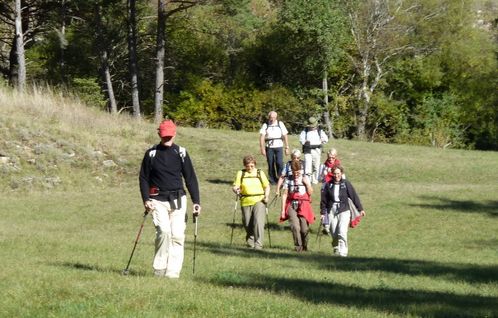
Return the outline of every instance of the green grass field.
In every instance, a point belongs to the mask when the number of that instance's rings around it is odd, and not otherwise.
[[[0,317],[498,317],[498,153],[440,149],[334,140],[327,145],[337,147],[348,177],[359,194],[367,213],[358,228],[350,230],[350,255],[346,259],[332,256],[329,237],[317,236],[318,223],[313,224],[309,253],[293,253],[291,234],[287,223],[278,224],[278,207],[271,208],[269,215],[272,245],[259,252],[245,248],[239,210],[236,215],[237,225],[233,230],[234,242],[230,245],[235,200],[230,186],[245,154],[258,154],[258,133],[186,128],[180,128],[176,143],[186,146],[194,162],[200,183],[203,212],[199,220],[195,274],[192,273],[194,226],[189,219],[183,271],[180,280],[157,279],[152,273],[154,230],[149,217],[134,256],[129,277],[121,274],[129,258],[142,218],[143,209],[138,189],[138,168],[144,152],[156,139],[154,125],[120,117],[116,118],[61,101],[55,96],[14,96],[6,90],[0,90],[0,154],[10,159],[0,164]],[[313,207],[318,214],[319,192],[316,185]],[[258,155],[258,166],[266,170],[264,157]],[[296,136],[291,136],[291,145],[298,146]],[[105,160],[113,160],[115,165],[103,166]]]

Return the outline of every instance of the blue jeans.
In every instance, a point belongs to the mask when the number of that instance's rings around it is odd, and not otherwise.
[[[266,147],[266,155],[268,166],[268,176],[270,184],[277,184],[278,180],[283,169],[283,147],[274,148]]]

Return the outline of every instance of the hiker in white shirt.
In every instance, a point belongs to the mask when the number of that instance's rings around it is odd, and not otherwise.
[[[320,167],[321,161],[321,151],[322,145],[328,142],[328,137],[324,131],[319,128],[318,124],[318,120],[314,117],[310,117],[308,121],[307,125],[304,130],[300,133],[299,142],[303,145],[303,149],[305,165],[305,171],[309,176],[312,184],[317,184],[319,180]]]
[[[289,154],[288,132],[283,122],[279,121],[277,118],[277,114],[274,110],[268,113],[268,121],[261,126],[260,133],[260,151],[262,155],[266,157],[268,165],[268,177],[271,184],[277,184],[281,172],[283,168],[283,162],[284,146],[285,148],[285,155]]]

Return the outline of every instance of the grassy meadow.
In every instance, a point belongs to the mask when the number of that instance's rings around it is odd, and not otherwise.
[[[151,267],[154,248],[154,230],[149,216],[131,265],[129,276],[120,274],[129,258],[142,218],[143,209],[138,188],[138,170],[144,151],[157,141],[155,125],[121,116],[115,117],[63,98],[56,93],[35,91],[25,97],[0,87],[0,259],[0,317],[498,317],[498,153],[333,140],[327,146],[337,148],[348,177],[359,194],[367,214],[358,227],[349,231],[350,254],[346,259],[332,256],[330,238],[317,233],[318,223],[313,224],[308,252],[298,254],[293,251],[292,237],[287,223],[278,224],[279,206],[272,206],[269,213],[271,249],[266,235],[265,250],[256,251],[245,248],[243,230],[240,226],[240,211],[236,213],[237,226],[233,228],[234,198],[230,186],[245,154],[258,154],[258,166],[266,170],[264,158],[259,155],[257,133],[180,127],[176,142],[186,147],[194,162],[201,188],[202,212],[199,222],[195,270],[192,274],[194,227],[189,219],[182,277],[178,280],[159,279],[153,276]],[[312,207],[318,215],[319,188],[317,184]],[[298,146],[297,136],[290,136],[291,145]],[[233,229],[234,241],[229,245]]]

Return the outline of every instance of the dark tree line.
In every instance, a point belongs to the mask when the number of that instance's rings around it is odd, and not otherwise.
[[[309,115],[318,116],[330,135],[337,138],[357,138],[374,141],[423,144],[439,147],[498,149],[498,114],[497,105],[498,53],[497,4],[490,0],[457,1],[405,0],[167,0],[144,1],[125,0],[0,0],[0,72],[7,83],[22,91],[32,83],[46,83],[77,95],[91,105],[104,108],[113,113],[128,113],[136,118],[145,117],[158,121],[167,115],[186,125],[220,128],[253,130],[258,128],[268,110],[277,110],[293,132],[298,132]]]

